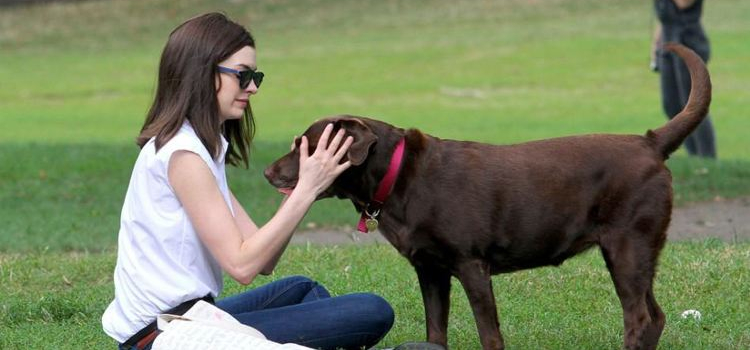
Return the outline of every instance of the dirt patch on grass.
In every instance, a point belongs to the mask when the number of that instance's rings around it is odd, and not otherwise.
[[[708,238],[715,238],[727,242],[746,241],[750,240],[750,197],[744,197],[733,199],[717,198],[709,202],[692,203],[682,207],[678,207],[673,210],[672,221],[668,233],[668,239],[673,241],[686,240],[702,240]],[[295,244],[357,244],[388,243],[378,232],[365,234],[358,232],[352,228],[331,230],[303,230],[295,235],[291,241]]]
[[[725,199],[720,197],[710,202],[693,203],[673,210],[672,221],[668,233],[669,240],[680,240],[714,238],[729,242],[750,240],[750,197],[744,197],[733,199]]]

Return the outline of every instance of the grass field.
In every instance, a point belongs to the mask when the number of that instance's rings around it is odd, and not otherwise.
[[[0,255],[0,349],[102,349],[115,346],[100,330],[100,315],[114,293],[110,276],[114,265],[114,253],[66,253],[45,252],[25,255],[12,254]],[[592,251],[565,263],[561,268],[545,268],[497,276],[493,279],[501,325],[509,349],[618,349],[622,341],[622,312],[611,281],[599,253]],[[749,243],[728,244],[715,241],[669,244],[663,253],[655,290],[656,296],[667,316],[667,323],[660,349],[746,349],[750,341],[750,306],[747,302],[747,286],[750,281],[750,247]],[[274,277],[261,277],[253,283],[261,284],[279,276],[302,274],[314,276],[335,294],[371,290],[385,297],[396,309],[396,321],[393,329],[380,345],[384,347],[424,338],[423,312],[415,274],[409,265],[389,245],[367,247],[338,247],[298,246],[290,248]],[[449,328],[450,346],[454,349],[479,349],[479,343],[470,307],[460,285],[454,280]],[[682,319],[679,314],[688,309],[701,310],[702,320]],[[236,293],[244,288],[227,279],[227,293]]]
[[[652,17],[649,1],[603,0],[416,1],[270,0],[155,1],[133,0],[56,3],[25,7],[0,7],[0,250],[0,348],[105,348],[113,344],[99,329],[99,317],[112,295],[111,276],[120,208],[137,150],[133,142],[152,97],[159,54],[170,30],[186,18],[210,10],[221,10],[252,29],[258,43],[259,67],[268,75],[261,91],[252,101],[258,127],[251,168],[229,170],[230,186],[257,222],[265,222],[273,213],[280,198],[261,176],[262,168],[285,151],[292,137],[301,133],[310,122],[325,115],[345,113],[370,116],[446,138],[466,139],[502,144],[582,133],[642,133],[663,123],[656,75],[647,69]],[[592,252],[557,269],[542,269],[494,278],[502,325],[510,349],[590,349],[617,348],[621,341],[621,310],[598,253]],[[749,244],[708,242],[668,243],[657,283],[657,297],[669,316],[662,349],[737,349],[750,347],[747,295]],[[674,173],[677,203],[750,195],[750,144],[747,140],[750,62],[750,3],[743,0],[708,1],[704,21],[714,48],[709,66],[715,91],[711,110],[717,132],[720,161],[689,160],[681,149],[669,163]],[[321,280],[337,293],[361,290],[378,291],[396,306],[397,325],[381,346],[423,338],[422,312],[413,272],[388,246],[363,249],[350,247],[292,248],[277,275],[306,274]],[[477,348],[476,332],[465,298],[456,287],[451,325],[451,344],[456,350]],[[358,218],[350,203],[328,199],[317,204],[302,225],[352,227]],[[705,311],[701,323],[679,319],[679,312],[692,307]],[[228,293],[240,287],[228,282]]]

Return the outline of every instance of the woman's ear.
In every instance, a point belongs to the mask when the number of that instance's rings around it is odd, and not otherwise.
[[[376,143],[378,138],[366,124],[359,119],[351,118],[344,118],[335,122],[335,125],[346,130],[346,134],[352,136],[354,140],[347,153],[347,157],[353,166],[361,165],[367,158],[371,146]]]

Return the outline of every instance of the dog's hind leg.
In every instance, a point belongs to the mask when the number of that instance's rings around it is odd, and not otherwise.
[[[457,267],[457,276],[461,283],[467,295],[474,314],[482,346],[484,350],[500,350],[504,349],[504,344],[502,336],[499,329],[499,325],[492,285],[489,265],[485,261],[476,260],[460,263]]]
[[[653,284],[658,256],[663,245],[664,233],[649,235],[639,230],[624,234],[615,234],[600,242],[602,254],[605,260],[623,309],[624,325],[624,348],[630,350],[655,350],[665,324],[665,316],[655,300],[653,292]]]
[[[447,349],[447,325],[449,313],[449,302],[451,283],[451,275],[449,271],[437,267],[429,266],[414,266],[418,277],[424,305],[427,331],[427,342],[441,345]]]

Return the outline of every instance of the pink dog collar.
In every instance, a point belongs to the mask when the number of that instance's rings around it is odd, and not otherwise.
[[[380,183],[374,196],[373,200],[363,211],[358,224],[358,231],[365,233],[368,233],[368,228],[367,221],[374,220],[376,228],[377,224],[377,218],[380,213],[379,209],[388,197],[392,190],[401,168],[405,147],[405,139],[401,138],[395,148],[387,171]],[[368,209],[373,202],[379,208],[373,212],[368,212]]]

